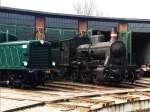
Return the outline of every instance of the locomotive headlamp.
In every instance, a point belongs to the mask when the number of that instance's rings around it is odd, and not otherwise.
[[[44,40],[40,40],[40,43],[43,44],[44,44]]]
[[[56,66],[56,62],[53,61],[52,64],[52,66]]]
[[[23,65],[26,66],[28,65],[28,62],[27,61],[23,61]]]
[[[27,45],[22,45],[22,48],[27,48]]]

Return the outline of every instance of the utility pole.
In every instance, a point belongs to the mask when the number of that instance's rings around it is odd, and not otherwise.
[[[0,1],[0,7],[1,5],[1,0]]]

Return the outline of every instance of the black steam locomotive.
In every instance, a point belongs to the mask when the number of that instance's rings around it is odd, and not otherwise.
[[[103,82],[120,83],[123,81],[134,82],[136,79],[141,73],[141,71],[134,66],[130,66],[127,64],[126,57],[126,48],[124,43],[120,40],[105,42],[102,41],[101,36],[92,37],[92,41],[86,37],[76,37],[73,39],[62,42],[61,53],[60,67],[61,69],[60,74],[64,73],[65,77],[69,77],[71,80],[83,82],[83,83],[92,82],[96,84]]]

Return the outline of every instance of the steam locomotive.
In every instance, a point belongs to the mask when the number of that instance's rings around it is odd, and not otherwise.
[[[106,82],[118,84],[124,81],[133,82],[142,74],[142,71],[134,66],[129,66],[126,59],[126,48],[124,43],[120,40],[113,40],[106,42],[102,41],[102,35],[101,35],[90,38],[93,40],[91,40],[86,37],[76,37],[73,39],[66,41],[62,42],[61,59],[60,64],[61,72],[59,73],[63,73],[66,74],[65,77],[69,77],[72,81],[79,81],[84,83],[91,82],[95,83],[96,84]]]

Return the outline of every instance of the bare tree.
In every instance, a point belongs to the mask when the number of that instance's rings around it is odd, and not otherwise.
[[[73,7],[76,13],[80,15],[95,16],[102,16],[105,14],[103,12],[98,10],[94,1],[95,0],[82,0],[78,1],[77,0],[73,1]]]
[[[87,16],[93,15],[94,11],[94,9],[95,5],[93,0],[81,0],[83,1],[73,2],[73,7],[76,13],[82,15],[89,15]]]

